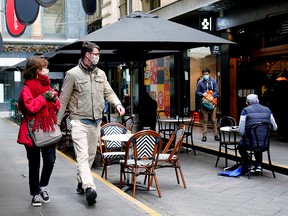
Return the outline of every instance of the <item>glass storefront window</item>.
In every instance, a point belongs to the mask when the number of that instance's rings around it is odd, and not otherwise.
[[[142,11],[144,12],[148,12],[157,8],[165,6],[177,1],[180,1],[178,0],[142,0]]]
[[[44,22],[43,29],[44,35],[49,35],[49,38],[54,37],[60,37],[65,35],[65,0],[59,0],[52,6],[47,8],[43,8],[43,24]]]
[[[207,67],[211,70],[210,76],[214,78],[218,84],[218,88],[219,94],[218,102],[220,101],[221,97],[221,82],[220,78],[221,78],[217,72],[218,71],[222,71],[218,68],[221,64],[218,61],[217,55],[211,53],[211,51],[210,47],[200,47],[196,48],[187,50],[187,55],[190,59],[190,110],[199,110],[200,108],[200,102],[196,95],[196,89],[197,83],[201,77],[202,75],[202,69]]]

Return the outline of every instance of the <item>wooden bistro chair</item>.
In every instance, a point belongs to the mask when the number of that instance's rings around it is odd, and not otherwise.
[[[142,175],[146,179],[147,177],[148,181],[147,190],[149,191],[152,185],[153,179],[158,193],[159,198],[161,198],[161,194],[160,189],[156,175],[155,169],[155,165],[157,162],[161,147],[162,143],[162,139],[160,135],[156,131],[152,130],[143,130],[138,132],[137,132],[131,137],[127,143],[126,148],[125,156],[124,160],[120,160],[120,188],[122,189],[123,182],[122,179],[123,175],[125,179],[126,174],[131,176],[132,180],[131,184],[133,189],[132,192],[132,197],[135,198],[137,178]]]
[[[228,164],[228,150],[231,150],[235,152],[235,156],[237,157],[237,147],[239,143],[240,142],[236,140],[236,133],[228,132],[221,130],[221,127],[230,126],[230,127],[235,126],[236,126],[236,121],[233,117],[229,116],[222,116],[224,117],[220,118],[218,127],[219,137],[220,138],[219,143],[219,148],[218,155],[216,160],[215,167],[217,167],[219,160],[221,155],[223,155],[222,150],[223,147],[225,152],[224,154],[225,160],[225,165],[227,168]]]
[[[263,122],[257,122],[250,127],[248,131],[246,131],[246,136],[249,141],[248,151],[249,151],[250,164],[252,164],[253,154],[253,153],[258,152],[267,152],[268,158],[269,166],[272,172],[274,178],[276,178],[271,160],[270,151],[270,140],[271,132],[273,127],[271,123]],[[251,165],[248,173],[248,177],[250,180],[252,166]]]
[[[119,163],[119,160],[124,158],[125,153],[123,150],[123,142],[119,141],[109,141],[103,140],[101,139],[102,151],[102,160],[103,164],[102,179],[105,173],[105,179],[107,179],[107,167],[110,165],[114,164]],[[110,135],[125,134],[127,133],[127,129],[122,124],[115,122],[109,122],[111,123],[107,123],[101,127],[100,132],[100,136]]]
[[[159,155],[159,157],[156,165],[156,169],[163,168],[174,168],[176,175],[178,185],[179,184],[180,184],[178,172],[179,171],[182,181],[184,188],[186,188],[186,184],[182,170],[180,162],[179,155],[180,152],[182,147],[182,143],[184,136],[185,129],[186,125],[180,125],[172,135],[164,149]],[[175,143],[174,147],[170,153],[168,153],[168,151],[172,143]]]

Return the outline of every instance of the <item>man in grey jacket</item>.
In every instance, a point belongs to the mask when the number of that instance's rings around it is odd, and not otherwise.
[[[119,113],[121,117],[125,114],[125,110],[120,101],[108,82],[104,71],[103,71],[96,66],[99,62],[100,50],[99,46],[94,43],[88,42],[84,42],[81,51],[81,58],[77,66],[67,71],[64,80],[60,96],[60,101],[61,107],[58,113],[58,123],[62,120],[65,110],[69,109],[72,128],[71,132],[77,163],[77,178],[78,182],[77,191],[82,194],[86,194],[86,199],[89,205],[95,204],[97,195],[96,188],[91,171],[91,168],[96,155],[97,147],[97,141],[100,134],[100,126],[106,99]]]

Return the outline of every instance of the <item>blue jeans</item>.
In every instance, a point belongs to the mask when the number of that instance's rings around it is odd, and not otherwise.
[[[54,144],[49,146],[41,148],[35,147],[29,147],[25,146],[26,149],[29,168],[29,177],[30,195],[34,196],[40,193],[40,187],[44,187],[48,185],[50,178],[51,174],[53,170],[56,158],[56,145]],[[40,166],[41,159],[40,158],[40,153],[42,156],[43,163],[40,180],[39,178]]]

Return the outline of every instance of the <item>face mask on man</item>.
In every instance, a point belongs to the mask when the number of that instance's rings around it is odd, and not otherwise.
[[[205,80],[205,81],[209,79],[209,75],[203,75],[203,80]]]
[[[99,56],[95,56],[92,61],[92,63],[95,67],[98,63],[99,61]]]

